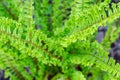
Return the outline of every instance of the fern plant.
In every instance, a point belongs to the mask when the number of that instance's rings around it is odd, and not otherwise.
[[[115,60],[113,58],[109,58],[109,52],[111,43],[116,40],[120,31],[119,25],[120,7],[120,3],[113,3],[110,7],[111,0],[103,0],[105,1],[97,0],[0,0],[0,69],[4,70],[4,75],[5,79],[9,77],[9,80],[120,80],[120,67],[119,63],[115,64]],[[108,26],[108,30],[104,39],[102,43],[98,43],[95,38],[97,33],[98,26],[104,26],[106,25]],[[105,10],[107,11],[107,16],[105,11]]]

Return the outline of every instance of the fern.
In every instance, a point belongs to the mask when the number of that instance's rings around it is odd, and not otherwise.
[[[103,2],[95,0],[38,0],[18,0],[20,1],[12,0],[0,0],[0,57],[0,69],[5,70],[5,78],[10,78],[10,80],[95,80],[99,79],[104,80],[119,80],[120,74],[120,70],[119,63],[116,64],[114,59],[108,57],[111,43],[116,40],[120,31],[119,25],[115,26],[117,22],[118,24],[120,13],[120,3],[112,4],[113,13],[109,5],[110,0],[106,0]],[[98,27],[108,24],[108,30],[104,39],[100,45],[95,39],[97,32]],[[107,10],[109,16],[107,16],[105,10]],[[88,73],[92,74],[89,79]],[[80,66],[78,67],[82,69],[76,69],[76,66]]]

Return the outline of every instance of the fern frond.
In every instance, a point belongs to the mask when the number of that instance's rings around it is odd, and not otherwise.
[[[78,14],[81,14],[81,12],[85,11],[85,10],[89,9],[92,6],[92,1],[89,0],[76,0],[73,2],[73,9],[72,9],[73,11],[72,12],[74,12],[75,11],[75,12],[80,12]],[[74,9],[74,10],[73,9]],[[77,11],[76,11],[77,10]],[[78,11],[79,10],[79,11]]]
[[[26,77],[22,75],[24,74],[20,74],[22,73],[16,68],[15,63],[13,60],[12,56],[8,55],[10,54],[4,53],[4,52],[0,50],[0,60],[4,62],[2,63],[5,63],[5,66],[9,68],[10,71],[11,69],[11,73],[12,71],[15,75],[16,76],[21,80],[22,79],[23,80],[27,80],[24,78]],[[10,74],[9,73],[9,75],[10,75]]]
[[[34,3],[33,0],[26,0],[22,2],[20,6],[20,10],[18,11],[20,11],[19,16],[19,22],[25,26],[29,27],[27,28],[29,29],[34,28],[33,14],[33,8],[34,10],[33,3]]]
[[[47,60],[46,61],[45,63],[47,62],[51,64],[51,61],[49,61],[49,56],[50,56],[54,57],[50,59],[56,62],[53,62],[56,66],[58,62],[59,64],[59,61],[52,53],[47,50],[47,43],[51,45],[49,46],[53,46],[54,42],[55,41],[49,42],[52,41],[45,36],[47,35],[44,35],[41,31],[37,30],[36,33],[34,30],[30,32],[34,34],[32,40],[28,37],[30,36],[28,34],[27,36],[23,35],[22,31],[23,32],[21,28],[20,29],[20,25],[14,22],[15,21],[7,22],[9,20],[5,18],[2,18],[1,20],[0,18],[1,22],[0,20],[1,25],[1,29],[0,29],[2,34],[4,34],[4,36],[8,37],[8,38],[10,41],[11,45],[15,47],[15,48],[19,50],[23,53],[25,53],[28,55],[21,54],[21,56],[19,57],[23,58],[28,56],[35,57],[40,61],[44,60],[43,59],[43,58]],[[16,24],[16,28],[12,30],[13,24],[13,22],[15,26]],[[46,45],[45,43],[43,45],[42,41],[46,41]],[[39,36],[34,36],[34,35],[38,35]],[[53,48],[51,47],[50,47],[51,49],[50,50]],[[4,22],[1,21],[5,20],[4,21]],[[3,25],[4,25],[4,27],[2,27]],[[5,25],[4,24],[6,24],[6,27]]]
[[[6,0],[1,0],[0,3],[0,7],[1,5],[0,9],[1,13],[0,11],[1,14],[0,15],[5,17],[5,16],[13,19],[16,20],[18,19],[18,13],[19,13],[18,9],[19,11],[18,6],[20,5],[18,5],[20,1],[8,0],[10,1]],[[16,4],[14,4],[15,1]]]
[[[109,23],[113,21],[119,17],[120,13],[119,10],[120,12],[120,8],[119,7],[114,10],[114,13],[111,12],[111,10],[109,10],[110,14],[109,15],[111,16],[107,17],[106,17],[103,7],[104,6],[98,7],[96,4],[96,7],[91,8],[90,12],[92,12],[87,14],[88,15],[86,19],[86,21],[87,22],[87,19],[88,19],[88,23],[84,23],[81,22],[85,22],[85,21],[81,21],[85,19],[84,17],[83,19],[85,13],[84,14],[83,13],[81,17],[79,16],[78,15],[79,19],[75,20],[75,23],[74,26],[81,26],[77,28],[74,29],[76,30],[72,29],[74,31],[68,34],[71,36],[65,36],[67,37],[63,38],[63,42],[61,42],[62,44],[60,45],[63,45],[65,47],[73,42],[76,42],[78,40],[85,40],[88,35],[92,35],[97,29],[99,24],[100,25],[105,24],[107,21]],[[92,16],[94,13],[94,15],[97,14],[97,16]],[[97,20],[93,20],[94,19],[99,19]],[[118,5],[120,5],[119,3]],[[91,18],[89,17],[91,16]],[[75,17],[73,18],[75,19]],[[89,19],[93,19],[91,20]],[[76,17],[77,19],[77,16]],[[102,16],[104,17],[101,17]],[[93,22],[90,22],[91,21]],[[88,27],[85,27],[86,26]]]
[[[104,50],[101,45],[101,47],[100,48],[100,44],[93,43],[93,46],[95,50],[88,51],[88,53],[82,54],[84,53],[80,54],[69,55],[69,61],[70,59],[71,63],[76,64],[81,64],[85,66],[90,66],[90,67],[94,66],[97,67],[102,70],[107,72],[113,76],[117,78],[119,78],[120,74],[120,68],[119,64],[116,64],[115,66],[115,60],[112,59],[112,57],[109,61],[108,54],[105,50],[104,52]],[[96,44],[98,47],[95,47]]]

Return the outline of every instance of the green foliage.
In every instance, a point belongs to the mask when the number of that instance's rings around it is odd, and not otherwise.
[[[103,3],[99,0],[0,0],[0,69],[5,70],[5,76],[6,78],[10,76],[10,80],[48,80],[51,76],[51,80],[119,80],[120,74],[120,65],[115,63],[114,59],[108,57],[111,42],[115,41],[120,30],[118,23],[120,14],[120,3],[116,4],[112,4],[113,13],[109,7],[110,0],[105,0]],[[98,27],[102,25],[106,25],[106,22],[108,26],[108,31],[102,43],[101,44],[96,41],[95,38]],[[109,11],[109,17],[106,16],[105,9]],[[82,67],[82,70],[76,70],[76,66]],[[87,76],[89,72],[93,75],[89,77]],[[26,71],[25,67],[29,67],[29,71]]]

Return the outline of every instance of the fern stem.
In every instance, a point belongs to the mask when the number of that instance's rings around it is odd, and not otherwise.
[[[53,55],[45,49],[42,49],[42,47],[37,45],[37,44],[34,43],[30,41],[26,41],[22,39],[20,39],[13,35],[9,33],[7,33],[4,31],[0,31],[1,33],[12,37],[15,39],[18,39],[22,42],[29,43],[27,44],[32,44],[33,47],[36,47],[41,50],[45,52],[46,53],[47,53],[52,57],[57,58],[57,56]]]
[[[13,19],[17,20],[18,18],[14,15],[16,14],[13,14],[9,8],[2,2],[1,2],[3,6],[8,13]]]
[[[82,10],[83,12],[84,4],[84,0],[82,0]]]

